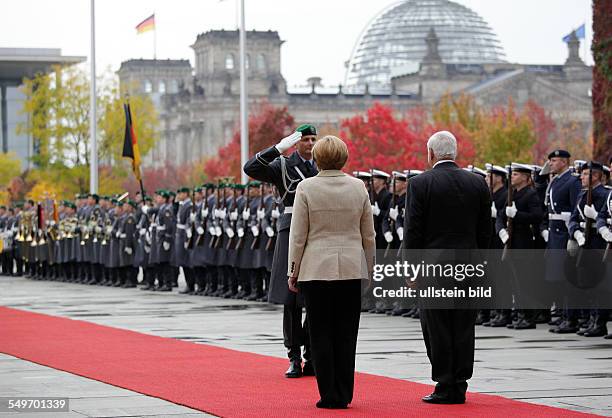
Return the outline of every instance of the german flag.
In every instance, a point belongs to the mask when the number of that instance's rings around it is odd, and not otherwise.
[[[136,26],[137,34],[140,34],[155,29],[155,14],[153,14],[147,18],[140,23]]]
[[[132,160],[132,169],[137,180],[141,182],[141,177],[140,166],[141,162],[137,139],[133,125],[131,111],[129,103],[125,103],[124,108],[126,123],[124,141],[122,156]]]

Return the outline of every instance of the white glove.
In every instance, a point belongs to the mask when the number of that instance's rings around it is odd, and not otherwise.
[[[192,236],[192,233],[191,228],[187,228],[186,231],[186,235],[189,240]]]
[[[218,210],[218,217],[222,219],[225,219],[227,215],[227,212],[225,208]]]
[[[120,230],[119,232],[118,230],[115,234],[116,238],[120,238],[121,234]]]
[[[131,255],[133,251],[131,247],[126,247],[124,250],[126,254]]]
[[[299,142],[302,136],[302,133],[296,131],[290,135],[280,140],[278,144],[275,145],[276,149],[281,153],[283,153]]]
[[[569,239],[567,242],[566,248],[570,256],[574,257],[577,253],[578,247],[579,249],[579,244],[574,240],[573,239]]]
[[[265,209],[262,208],[257,210],[257,220],[263,220],[265,217]]]
[[[600,235],[605,241],[609,243],[612,242],[612,232],[608,227],[604,226],[603,226],[599,228],[598,231]]]
[[[209,211],[208,213],[208,209],[206,206],[201,212],[202,218],[207,218]]]
[[[146,230],[145,228],[141,228],[140,230],[139,228],[139,234],[140,236],[144,236],[146,234]]]
[[[144,246],[144,249],[147,254],[149,254],[151,249],[150,246]]]
[[[395,207],[390,209],[389,215],[393,221],[397,221],[398,211],[397,207]]]
[[[372,205],[372,211],[374,216],[378,216],[380,213],[381,212],[377,202],[376,201],[374,205]]]
[[[384,237],[387,243],[389,243],[393,241],[393,236],[392,232],[388,231],[384,233]]]
[[[166,241],[164,242],[163,243],[163,248],[166,252],[167,251],[170,249],[170,243]]]
[[[95,232],[98,233],[98,234],[102,232],[102,228],[100,226],[96,226],[95,228]]]
[[[49,223],[52,227],[53,226],[55,225],[55,221],[54,220],[50,220]]]
[[[505,213],[506,211],[506,216],[509,218],[513,218],[516,216],[517,210],[515,203],[514,201],[512,204],[512,206],[506,206]]]
[[[584,209],[584,213],[585,217],[595,220],[597,219],[598,213],[594,206],[595,205],[585,205]]]
[[[246,221],[248,221],[250,217],[250,209],[246,208],[248,209],[244,209],[242,213],[242,219]]]
[[[235,234],[233,230],[234,229],[228,228],[226,228],[225,231],[227,235],[229,238],[233,238]]]
[[[236,221],[238,218],[238,212],[239,211],[235,210],[231,212],[230,211],[229,218],[232,221]]]
[[[274,231],[272,227],[268,226],[265,230],[267,236],[271,238],[272,237],[274,236]]]
[[[275,219],[281,218],[280,217],[280,211],[276,208],[271,211],[271,217]]]
[[[45,223],[46,226],[49,226],[50,222],[49,220],[46,220]]]
[[[509,235],[506,229],[504,228],[499,231],[498,235],[504,245],[506,244],[509,239]]]
[[[107,226],[106,229],[106,234],[112,234],[112,226]]]
[[[215,229],[215,235],[218,236],[218,237],[222,235],[222,228],[220,226],[216,226]]]
[[[148,204],[147,206],[146,204],[141,207],[141,211],[146,215],[149,209]]]
[[[195,222],[197,216],[196,212],[191,212],[189,218],[191,222]]]
[[[396,231],[398,236],[401,242],[402,239],[403,241],[403,231],[404,233],[403,227],[398,227]]]
[[[574,237],[577,242],[579,246],[584,246],[584,245],[586,242],[586,240],[583,232],[579,230],[576,230],[574,233]]]
[[[150,246],[151,242],[151,236],[147,235],[145,238],[145,242]]]
[[[545,242],[547,243],[549,238],[549,233],[548,229],[546,229],[541,232],[541,235]]]
[[[210,226],[209,228],[209,232],[211,236],[215,236],[216,235],[216,231],[214,226]]]
[[[121,233],[119,236],[119,238],[124,239],[128,236],[124,233]]]
[[[252,226],[251,229],[252,233],[254,237],[258,237],[259,233],[259,228],[256,226]]]
[[[237,233],[238,237],[242,238],[244,235],[244,229],[242,228],[238,228]]]
[[[196,229],[196,230],[199,235],[203,235],[205,231],[204,230],[202,226],[198,226]]]
[[[491,207],[491,216],[492,218],[496,218],[497,216],[497,210],[495,204],[495,202],[492,202]]]

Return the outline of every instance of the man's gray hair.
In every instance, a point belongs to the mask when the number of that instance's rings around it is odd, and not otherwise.
[[[438,131],[431,136],[428,140],[427,144],[427,148],[431,149],[436,159],[450,159],[455,160],[457,153],[457,142],[455,136],[451,132],[447,131]]]

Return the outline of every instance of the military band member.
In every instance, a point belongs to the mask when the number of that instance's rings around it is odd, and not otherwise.
[[[135,211],[138,205],[135,201],[127,199],[122,206],[122,218],[120,234],[119,236],[120,242],[119,250],[120,254],[120,260],[119,264],[120,270],[120,282],[122,288],[133,288],[137,287],[137,278],[138,270],[134,262],[135,251],[137,243],[136,220]]]
[[[275,185],[280,195],[284,205],[285,211],[278,221],[278,236],[276,241],[270,282],[269,301],[273,303],[279,303],[284,305],[283,318],[283,326],[284,344],[287,349],[290,362],[290,366],[285,375],[292,378],[301,376],[305,374],[311,375],[315,372],[310,361],[309,339],[307,332],[307,318],[302,325],[302,311],[303,301],[301,296],[289,291],[287,280],[288,246],[292,209],[296,188],[299,182],[306,178],[315,176],[318,172],[316,165],[312,157],[312,149],[317,136],[317,129],[312,125],[301,125],[294,133],[284,138],[277,144],[258,153],[246,163],[243,169],[246,174],[257,180],[271,183]],[[281,155],[295,146],[296,150],[288,158]],[[305,362],[303,371],[301,345],[305,347],[304,354]]]

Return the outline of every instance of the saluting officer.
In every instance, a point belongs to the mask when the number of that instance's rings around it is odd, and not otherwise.
[[[243,169],[246,174],[257,180],[271,183],[275,185],[286,209],[277,224],[278,234],[275,247],[270,283],[269,301],[273,303],[279,303],[284,305],[283,318],[283,326],[284,344],[288,351],[290,366],[284,376],[292,378],[299,377],[304,374],[313,375],[315,371],[310,362],[310,355],[307,326],[307,318],[302,325],[302,311],[303,301],[301,296],[289,291],[287,279],[289,230],[291,222],[292,210],[296,188],[300,181],[315,176],[318,172],[316,165],[312,157],[312,149],[317,136],[317,129],[312,125],[305,124],[298,127],[296,131],[283,139],[277,144],[258,153],[246,163]],[[296,150],[288,158],[281,155],[294,146]],[[304,354],[305,362],[303,371],[301,345],[305,347]]]

